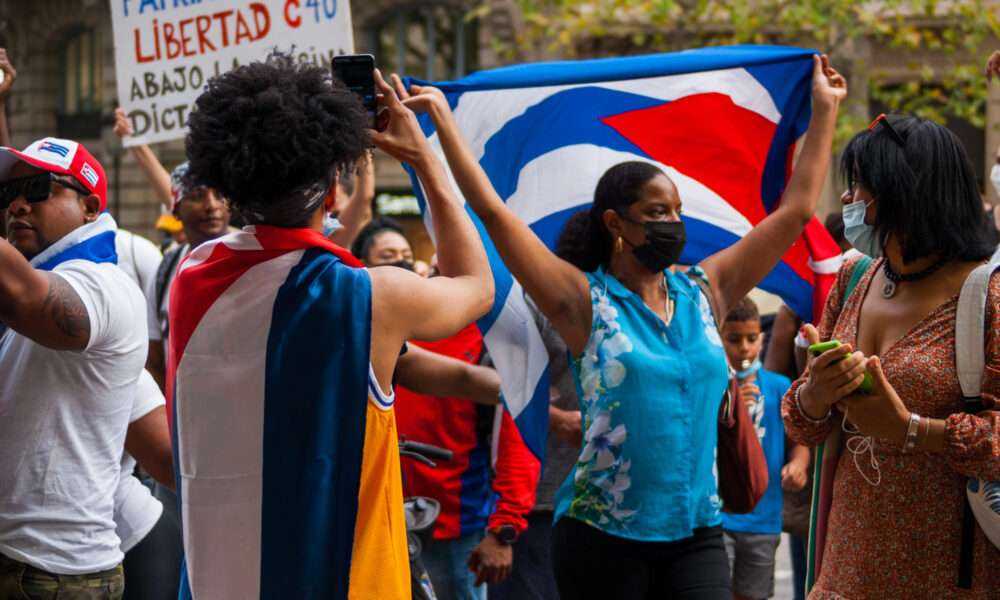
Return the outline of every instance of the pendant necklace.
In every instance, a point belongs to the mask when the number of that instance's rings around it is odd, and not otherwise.
[[[895,271],[890,265],[890,261],[886,258],[883,263],[883,270],[886,280],[882,290],[882,296],[887,299],[892,298],[895,294],[900,283],[917,281],[925,278],[933,274],[944,265],[946,261],[942,259],[923,270],[915,273],[902,274]]]
[[[661,286],[665,294],[665,301],[664,305],[665,315],[665,323],[668,327],[673,319],[675,305],[673,299],[670,298],[669,290],[667,284],[666,277],[665,274],[661,282]]]

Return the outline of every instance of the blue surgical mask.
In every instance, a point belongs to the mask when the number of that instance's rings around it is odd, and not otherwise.
[[[762,365],[758,357],[752,361],[746,369],[736,370],[736,375],[737,379],[741,380],[745,380],[759,371]]]
[[[870,257],[875,258],[882,256],[883,252],[878,236],[873,226],[865,223],[865,217],[869,204],[860,201],[856,201],[844,206],[842,213],[845,237],[856,250]]]
[[[333,233],[343,227],[339,220],[328,213],[324,215],[322,227],[323,227],[322,232],[324,237],[328,237]]]

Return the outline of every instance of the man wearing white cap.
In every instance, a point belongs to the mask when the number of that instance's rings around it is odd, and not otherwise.
[[[0,592],[0,597],[120,598],[123,586],[120,541],[115,532],[113,496],[118,482],[123,447],[137,382],[147,354],[146,309],[141,291],[116,264],[115,221],[105,212],[107,184],[103,167],[81,144],[67,140],[47,138],[34,142],[23,151],[0,147],[0,207],[9,237],[0,241],[0,406]]]

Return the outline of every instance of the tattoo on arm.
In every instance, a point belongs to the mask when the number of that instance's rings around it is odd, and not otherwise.
[[[86,343],[90,337],[90,326],[89,317],[86,307],[72,286],[61,277],[50,272],[47,276],[49,283],[49,288],[42,309],[43,314],[51,319],[62,333],[72,339],[82,340]]]

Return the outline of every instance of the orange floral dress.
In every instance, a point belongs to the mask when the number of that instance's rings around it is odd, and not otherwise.
[[[823,564],[818,579],[809,596],[809,600],[972,599],[1000,599],[1000,552],[990,543],[977,524],[975,536],[973,590],[957,588],[966,479],[971,475],[1000,481],[1000,412],[965,415],[955,364],[955,332],[957,295],[920,321],[881,358],[886,376],[908,409],[926,417],[946,420],[946,449],[942,454],[919,450],[904,455],[897,442],[875,438],[874,452],[881,474],[879,486],[873,486],[861,474],[850,451],[842,451],[835,476]],[[836,339],[855,346],[861,305],[882,262],[876,259],[842,307],[842,298],[856,260],[844,265],[829,296],[819,328],[822,340]],[[1000,398],[1000,273],[991,279],[986,316],[987,343],[983,393]],[[836,413],[822,425],[804,419],[795,402],[794,392],[806,379],[796,381],[781,403],[787,434],[798,443],[814,446],[826,439],[833,427],[841,427],[842,416]],[[867,452],[856,461],[872,481],[877,480]]]

